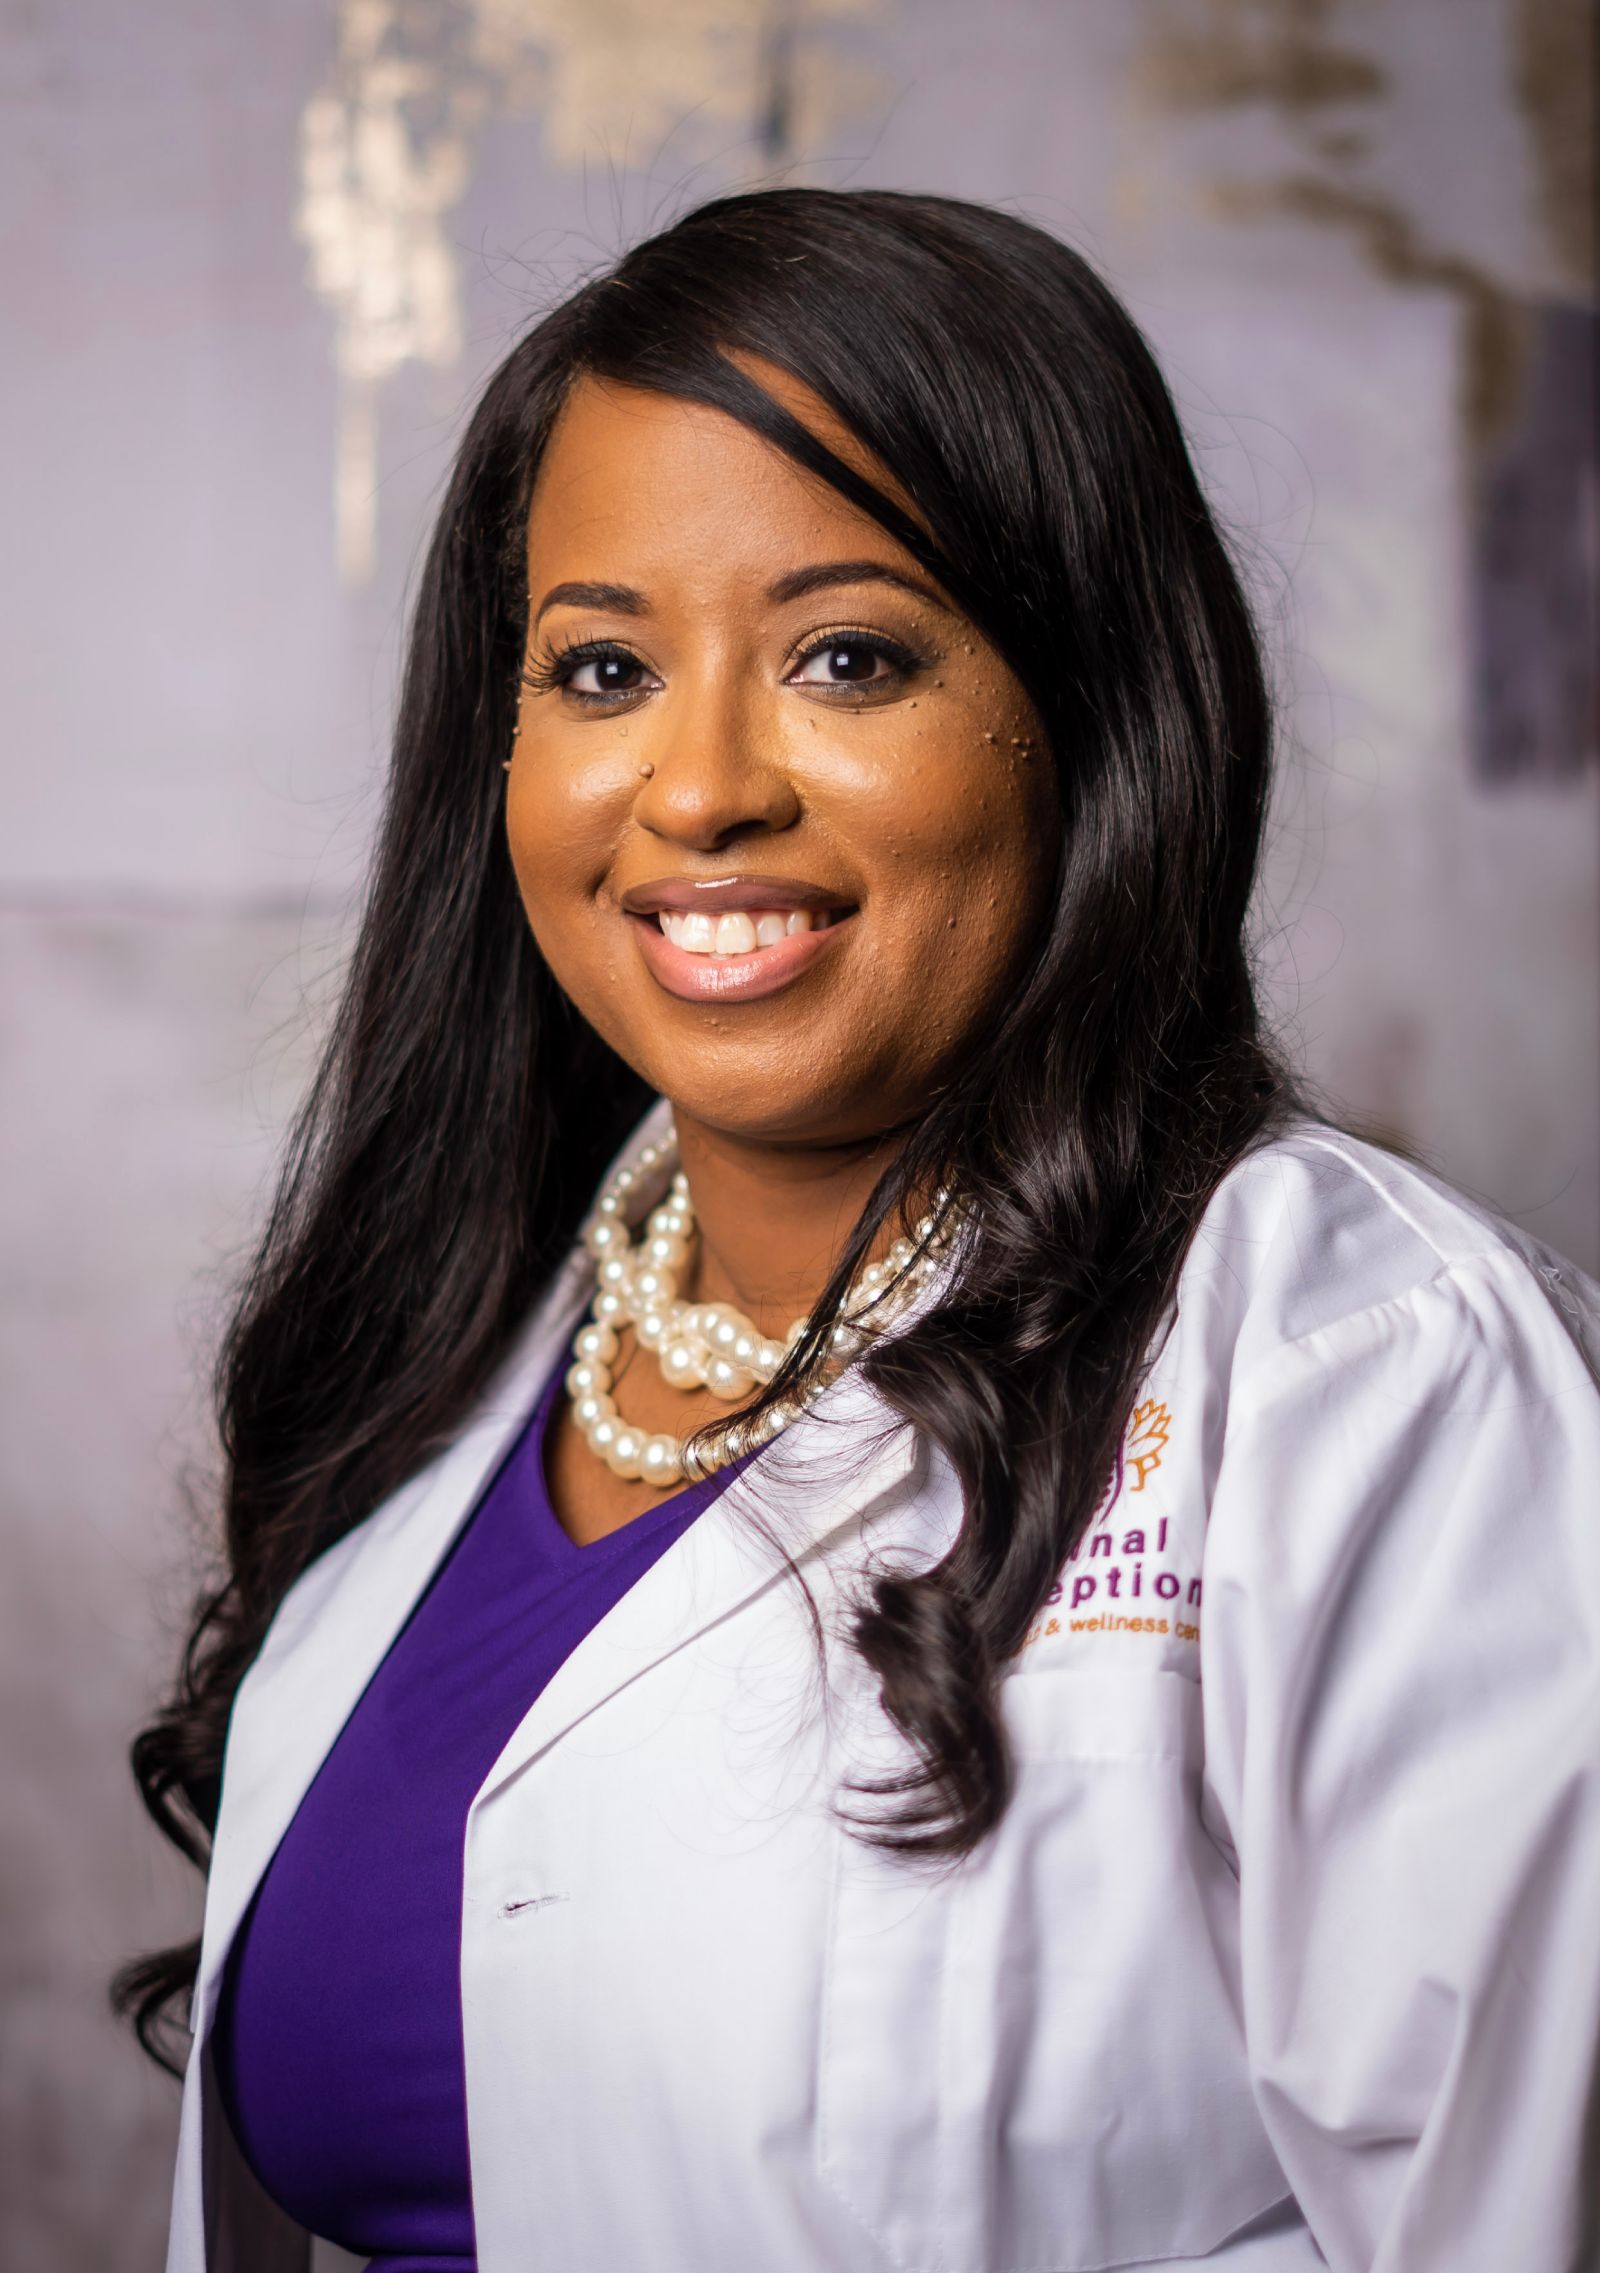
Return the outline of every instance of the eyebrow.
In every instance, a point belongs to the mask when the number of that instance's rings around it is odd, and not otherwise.
[[[948,613],[949,604],[932,584],[908,575],[876,560],[864,559],[822,563],[796,570],[774,582],[768,589],[768,598],[779,604],[805,597],[821,590],[848,584],[882,583],[894,586]]]
[[[636,616],[650,613],[644,594],[626,585],[589,581],[558,582],[546,592],[532,618],[536,624],[551,607],[563,605]]]
[[[880,583],[896,587],[948,614],[951,606],[933,585],[903,573],[878,560],[866,559],[818,563],[790,572],[768,587],[767,598],[781,605],[823,590],[851,584]],[[644,593],[626,585],[594,581],[568,581],[555,584],[545,593],[533,617],[535,625],[550,608],[563,605],[638,617],[652,612]]]

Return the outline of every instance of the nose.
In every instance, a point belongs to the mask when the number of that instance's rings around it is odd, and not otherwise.
[[[650,739],[648,776],[642,776],[631,814],[638,826],[666,842],[694,851],[716,852],[745,836],[783,831],[800,819],[801,802],[779,753],[782,745],[770,722],[763,723],[758,708],[730,690],[722,695],[678,700]]]

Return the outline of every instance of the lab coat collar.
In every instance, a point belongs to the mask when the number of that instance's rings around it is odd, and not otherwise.
[[[475,1811],[611,1696],[771,1585],[785,1582],[855,1528],[889,1497],[900,1497],[928,1455],[920,1440],[855,1371],[842,1375],[713,1502],[580,1643],[535,1700],[475,1798]],[[901,1332],[935,1300],[953,1263],[899,1313],[893,1332]],[[634,1140],[640,1146],[662,1135],[670,1122],[669,1108],[655,1108]]]
[[[474,1808],[486,1802],[611,1696],[775,1583],[797,1583],[795,1576],[909,1482],[922,1454],[918,1437],[855,1374],[847,1374],[732,1482],[587,1635],[538,1695],[478,1793]]]

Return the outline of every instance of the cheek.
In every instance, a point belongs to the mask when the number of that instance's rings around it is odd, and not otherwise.
[[[588,906],[616,834],[621,785],[617,767],[582,767],[563,762],[563,753],[525,738],[519,744],[507,785],[506,832],[513,866],[523,901],[535,926],[568,924]]]
[[[885,916],[898,906],[901,951],[920,951],[976,963],[1009,964],[1037,923],[1055,861],[1060,818],[1052,765],[1042,736],[1022,719],[993,728],[962,720],[958,731],[930,727],[907,734],[891,778],[862,783],[856,824],[874,837]]]

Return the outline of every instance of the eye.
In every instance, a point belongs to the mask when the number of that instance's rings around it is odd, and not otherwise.
[[[577,706],[597,711],[626,707],[639,697],[659,687],[661,682],[640,658],[618,643],[596,641],[577,644],[553,655],[529,659],[522,673],[523,686],[536,695],[558,691]]]
[[[788,683],[822,691],[844,694],[887,693],[899,686],[918,661],[908,650],[878,634],[834,633],[816,642],[802,654],[788,675]]]
[[[607,651],[588,656],[563,673],[562,683],[575,693],[591,697],[610,697],[640,691],[650,677],[644,666],[636,657],[622,651]]]

